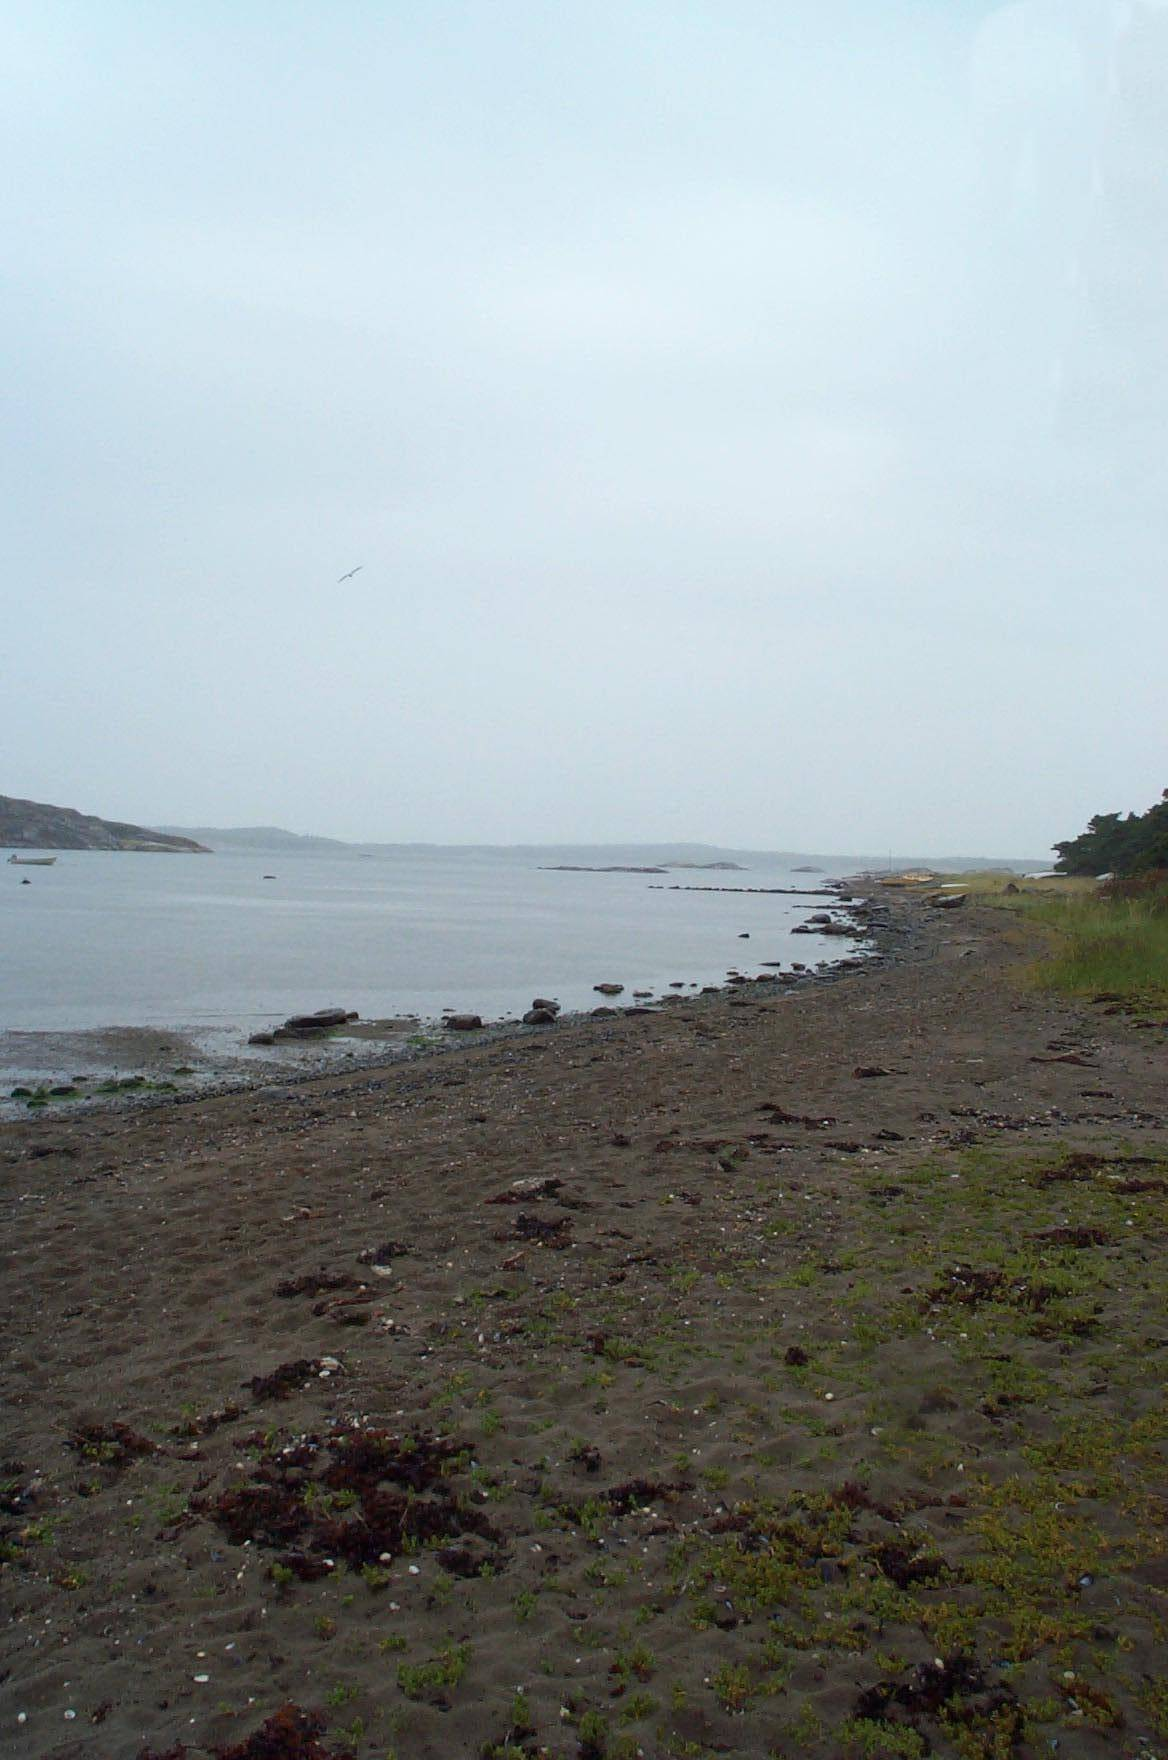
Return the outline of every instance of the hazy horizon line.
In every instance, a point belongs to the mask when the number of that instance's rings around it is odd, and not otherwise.
[[[829,860],[885,860],[890,857],[926,859],[920,849],[906,851],[821,850],[792,847],[748,846],[714,842],[693,837],[641,840],[633,838],[583,839],[476,840],[454,841],[420,838],[387,839],[379,838],[343,838],[324,833],[292,831],[269,823],[231,826],[156,824],[144,828],[175,835],[239,835],[247,833],[276,833],[284,837],[335,844],[345,848],[423,849],[545,851],[549,850],[642,851],[693,850],[728,856],[738,855],[816,857]],[[1046,859],[1045,855],[964,854],[936,854],[927,859],[954,861],[965,859],[978,862],[1009,861],[1039,862]]]

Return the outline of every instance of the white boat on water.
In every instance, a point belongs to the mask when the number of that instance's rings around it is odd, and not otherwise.
[[[9,865],[23,865],[46,866],[54,865],[57,860],[56,856],[48,856],[36,857],[11,854],[8,859]]]

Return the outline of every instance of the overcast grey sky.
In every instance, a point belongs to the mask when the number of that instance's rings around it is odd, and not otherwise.
[[[7,258],[0,310],[5,345],[3,791],[150,823],[278,824],[350,838],[456,841],[680,839],[803,849],[1040,854],[1097,810],[1147,807],[1168,781],[1164,506],[1168,380],[1168,10],[1115,0],[461,0],[76,2],[0,5]]]

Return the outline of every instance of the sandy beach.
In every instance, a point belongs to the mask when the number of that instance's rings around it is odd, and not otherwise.
[[[2,1523],[5,1606],[0,1715],[7,1753],[23,1756],[471,1757],[484,1756],[1149,1756],[1168,1747],[1163,1391],[1168,1150],[1165,1027],[1136,1022],[1108,999],[1069,1005],[1027,984],[1028,931],[987,907],[941,912],[901,902],[903,957],[823,986],[690,997],[662,1011],[571,1023],[379,1069],[175,1104],[19,1119],[0,1128],[7,1225]]]

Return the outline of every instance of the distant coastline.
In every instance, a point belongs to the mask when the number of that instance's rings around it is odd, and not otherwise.
[[[655,875],[663,875],[673,870],[743,872],[742,864],[732,861],[719,861],[701,862],[686,861],[665,863],[657,865],[638,865],[616,864],[607,865],[571,864],[541,864],[542,871],[580,873],[621,873]]]
[[[742,871],[760,861],[785,863],[795,873],[825,873],[845,863],[854,870],[874,873],[926,864],[937,871],[1012,870],[1023,874],[1048,868],[1051,858],[987,857],[904,850],[878,855],[861,852],[818,852],[760,847],[746,848],[690,841],[664,842],[617,841],[479,842],[352,840],[292,831],[271,825],[225,827],[160,824],[149,826],[112,820],[47,803],[0,795],[0,850],[88,850],[187,853],[237,852],[242,853],[434,857],[442,854],[525,857],[547,870],[586,872],[652,872],[673,869]]]
[[[573,840],[495,842],[363,839],[353,840],[293,832],[274,826],[222,827],[168,823],[145,835],[186,838],[212,850],[266,853],[302,853],[419,856],[483,854],[492,856],[531,857],[537,866],[578,871],[638,871],[656,868],[749,868],[761,859],[786,865],[795,873],[822,873],[839,869],[842,862],[855,871],[879,872],[926,865],[939,871],[1011,870],[1023,873],[1045,869],[1051,864],[1049,853],[1041,857],[947,855],[912,848],[879,854],[858,850],[814,851],[758,846],[749,848],[693,841]]]

